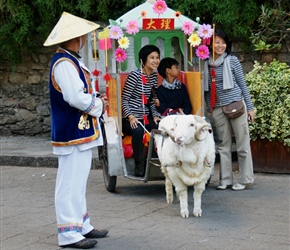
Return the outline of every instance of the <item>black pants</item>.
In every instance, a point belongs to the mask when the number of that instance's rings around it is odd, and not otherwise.
[[[144,128],[139,124],[138,123],[138,127],[134,129],[131,128],[130,123],[126,118],[122,119],[122,132],[126,135],[132,135],[132,146],[134,155],[133,155],[135,163],[135,176],[140,177],[144,177],[145,173],[145,165],[146,167],[145,161],[147,153],[143,144]],[[158,126],[154,121],[152,117],[148,117],[149,124],[144,127],[150,132],[153,128],[157,128]],[[143,122],[143,119],[138,121]]]
[[[142,142],[143,140],[144,130],[143,128],[139,123],[138,126],[136,129],[132,129],[128,120],[129,119],[123,118],[122,121],[122,132],[126,135],[132,135],[132,144],[138,142]],[[149,124],[147,125],[145,125],[145,127],[149,132],[153,129],[157,129],[158,128],[158,124],[155,124],[155,123],[152,117],[148,117]],[[142,124],[143,124],[143,120],[139,120]]]

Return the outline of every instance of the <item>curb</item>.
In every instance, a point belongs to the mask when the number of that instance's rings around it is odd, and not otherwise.
[[[48,156],[44,157],[24,156],[0,156],[0,165],[3,166],[13,166],[34,167],[38,167],[53,168],[57,168],[58,164],[58,160],[56,156],[54,157],[50,157]],[[92,169],[102,169],[102,167],[98,157],[94,157],[92,161]]]

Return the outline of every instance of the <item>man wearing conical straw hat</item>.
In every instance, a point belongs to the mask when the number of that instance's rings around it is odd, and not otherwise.
[[[58,157],[58,169],[56,181],[55,198],[55,203],[58,231],[58,241],[60,246],[84,249],[93,248],[98,242],[92,238],[101,238],[107,236],[108,230],[100,230],[94,229],[90,223],[90,218],[87,212],[86,201],[86,188],[88,176],[91,168],[92,156],[92,148],[103,144],[103,140],[99,123],[99,118],[106,109],[108,105],[107,97],[103,95],[98,96],[91,82],[92,75],[88,69],[82,62],[78,53],[85,43],[86,39],[86,34],[97,29],[99,25],[67,13],[65,11],[43,45],[48,46],[59,44],[59,46],[51,61],[49,86],[50,90],[51,114],[51,132],[53,151]]]

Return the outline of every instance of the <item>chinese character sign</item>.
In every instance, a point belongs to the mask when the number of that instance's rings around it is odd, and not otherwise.
[[[145,30],[173,30],[174,28],[174,18],[144,18],[143,20],[142,29]]]

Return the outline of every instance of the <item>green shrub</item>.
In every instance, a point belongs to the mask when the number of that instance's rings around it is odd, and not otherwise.
[[[260,51],[266,51],[276,49],[281,49],[282,44],[286,42],[289,38],[290,32],[290,14],[286,11],[281,8],[275,9],[277,8],[270,8],[269,7],[261,5],[261,13],[257,21],[259,24],[257,28],[253,29],[250,39],[251,39],[254,46],[255,50]]]
[[[284,143],[284,145],[290,146],[290,68],[286,63],[282,63],[274,59],[273,62],[268,65],[266,63],[262,64],[255,62],[253,70],[246,75],[246,80],[256,111],[256,115],[255,122],[250,124],[250,132],[252,140],[263,139],[267,139],[272,142],[276,140]]]

